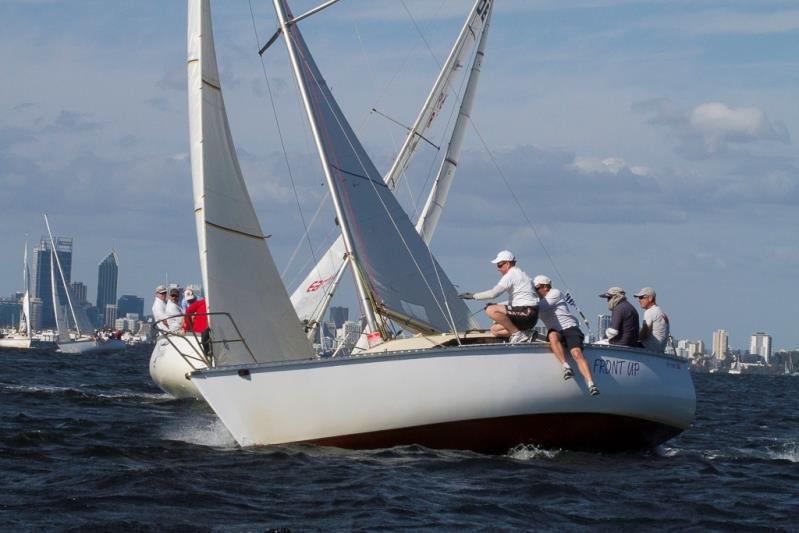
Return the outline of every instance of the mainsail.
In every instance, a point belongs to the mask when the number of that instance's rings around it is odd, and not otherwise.
[[[493,1],[477,0],[474,4],[416,120],[410,129],[400,150],[384,180],[392,191],[407,167],[421,140],[434,121],[452,90],[453,83],[464,66],[476,39],[480,39],[475,63],[481,60]],[[340,235],[291,295],[291,300],[300,319],[312,326],[321,319],[336,287],[336,282],[345,264],[345,245]],[[419,221],[430,220],[421,236],[428,245],[449,190],[457,163],[457,154],[453,163],[448,165],[445,179],[438,178],[435,182],[439,187],[433,187]],[[464,109],[467,95],[473,95],[477,82],[479,69],[478,65],[472,69],[459,115],[468,117],[473,97],[469,98],[469,105]],[[449,147],[455,143],[455,136],[459,147],[463,138],[464,125],[455,125]],[[431,219],[429,214],[432,210],[439,210]],[[450,156],[454,153],[451,147],[446,156]]]
[[[356,267],[356,279],[378,313],[414,330],[431,332],[469,329],[471,321],[469,309],[457,296],[457,292],[436,261],[397,200],[380,175],[347,121],[329,89],[309,51],[297,24],[287,22],[287,15],[291,16],[285,0],[275,0],[275,6],[303,98],[342,229],[345,245]]]
[[[196,225],[202,274],[209,312],[229,313],[232,321],[225,316],[212,314],[209,319],[213,339],[244,339],[246,343],[230,342],[214,344],[214,354],[219,364],[288,360],[313,358],[312,347],[302,330],[268,248],[244,181],[231,136],[219,79],[211,24],[209,0],[189,2],[188,63],[188,83],[191,159]]]
[[[25,245],[23,263],[23,287],[24,291],[22,301],[22,311],[20,316],[19,333],[24,334],[31,339],[32,331],[30,317],[30,280],[28,260],[28,244],[26,240]]]

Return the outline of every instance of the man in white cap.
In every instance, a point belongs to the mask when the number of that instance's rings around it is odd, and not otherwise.
[[[643,321],[638,338],[645,349],[661,353],[665,352],[666,345],[670,332],[669,318],[656,303],[656,293],[652,287],[644,287],[634,295],[638,300],[640,305],[644,310]]]
[[[609,344],[633,347],[638,347],[639,325],[639,320],[638,313],[630,302],[626,298],[626,294],[623,288],[619,287],[612,287],[598,296],[608,300],[608,307],[611,312],[611,322],[606,331]]]
[[[155,327],[160,331],[166,331],[168,327],[166,320],[167,315],[166,310],[167,290],[165,286],[160,285],[155,288],[155,299],[152,308],[152,313]]]
[[[498,253],[496,258],[490,262],[495,264],[502,276],[498,284],[492,289],[476,293],[465,292],[458,295],[464,299],[486,300],[495,298],[506,291],[509,296],[506,304],[488,304],[485,309],[486,315],[495,322],[491,327],[492,333],[498,337],[509,337],[510,343],[514,344],[531,341],[533,337],[533,328],[537,320],[538,312],[538,298],[533,292],[531,279],[526,273],[516,266],[516,260],[514,254],[506,249]]]
[[[584,335],[580,329],[576,318],[570,313],[566,302],[560,290],[552,288],[551,281],[547,276],[537,275],[533,281],[535,289],[540,298],[539,305],[540,318],[548,329],[547,337],[553,352],[563,367],[563,380],[570,380],[574,375],[572,369],[567,361],[564,344],[568,349],[586,383],[590,393],[593,396],[599,395],[599,390],[593,382],[591,373],[582,351]]]

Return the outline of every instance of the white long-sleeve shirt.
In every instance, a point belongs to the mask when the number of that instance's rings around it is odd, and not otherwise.
[[[166,302],[156,297],[154,302],[152,306],[152,313],[155,327],[162,330],[167,328],[162,324],[160,322],[167,317],[166,308]]]
[[[519,268],[514,266],[509,269],[502,277],[496,286],[489,290],[472,294],[475,300],[485,300],[495,298],[504,292],[507,292],[509,296],[506,305],[511,306],[534,306],[538,304],[539,299],[533,290],[531,278],[523,271]]]
[[[578,325],[577,319],[569,312],[567,304],[560,290],[552,288],[547,294],[539,303],[539,317],[548,329],[559,331]]]

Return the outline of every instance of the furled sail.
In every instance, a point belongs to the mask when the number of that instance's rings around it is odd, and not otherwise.
[[[417,117],[384,180],[393,191],[419,145],[419,141],[431,126],[452,90],[453,83],[463,68],[477,38],[485,42],[484,34],[488,24],[492,2],[477,0],[467,16],[466,21]],[[320,321],[336,288],[337,275],[344,266],[346,248],[340,235],[291,295],[291,300],[300,319],[311,326]],[[430,220],[422,234],[425,242],[429,243],[437,221],[452,182],[457,163],[448,164],[445,179],[437,179],[435,183],[439,186],[432,189],[419,221]],[[464,95],[474,94],[480,66],[473,68]],[[453,128],[453,136],[459,136],[458,147],[462,142],[464,125]],[[468,116],[473,96],[465,113],[462,103],[461,114]],[[427,213],[437,210],[434,221]],[[454,151],[449,148],[448,156]],[[482,59],[483,52],[477,52]],[[450,147],[455,143],[451,140]]]
[[[303,333],[300,324],[267,246],[241,172],[228,124],[218,72],[212,32],[209,0],[190,0],[188,15],[188,85],[191,158],[196,224],[202,274],[209,313],[228,313],[232,321],[225,316],[212,314],[209,320],[217,364],[232,364],[256,361],[261,362],[312,358],[314,354],[310,343]],[[239,333],[245,342],[220,342],[239,338]]]
[[[469,311],[419,235],[405,212],[374,166],[332,95],[305,43],[298,26],[295,22],[285,26],[296,77],[305,101],[321,158],[337,208],[343,232],[349,232],[344,241],[364,277],[358,281],[368,286],[376,311],[416,331],[437,331],[462,330],[470,328]],[[285,0],[275,0],[278,12],[289,13]]]
[[[453,181],[463,143],[465,131],[468,124],[478,82],[487,39],[492,3],[487,4],[481,14],[485,22],[459,111],[446,152],[426,203],[415,227],[426,243],[430,243],[438,223]]]

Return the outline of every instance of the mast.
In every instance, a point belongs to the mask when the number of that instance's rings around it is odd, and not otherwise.
[[[369,288],[366,285],[355,250],[348,217],[337,194],[333,176],[331,172],[329,158],[321,138],[319,125],[311,109],[310,98],[308,89],[300,72],[300,66],[295,45],[291,37],[289,25],[284,9],[284,0],[273,0],[274,5],[280,28],[286,44],[291,64],[310,126],[314,140],[322,165],[326,180],[331,192],[331,196],[345,246],[353,270],[359,297],[369,325],[372,331],[380,331],[378,325]]]
[[[66,282],[63,270],[57,253],[56,246],[46,213],[44,216],[47,228],[51,243],[51,257],[55,255],[55,262],[58,268],[61,280],[65,289],[65,293],[67,297],[68,304],[79,338],[81,333],[77,318],[70,295],[70,289]],[[55,286],[53,291],[56,291]]]
[[[459,159],[464,138],[465,130],[468,124],[483,60],[489,27],[492,4],[489,3],[480,14],[484,17],[485,23],[464,94],[446,153],[425,205],[415,227],[425,242],[429,244],[438,223],[452,183]]]

